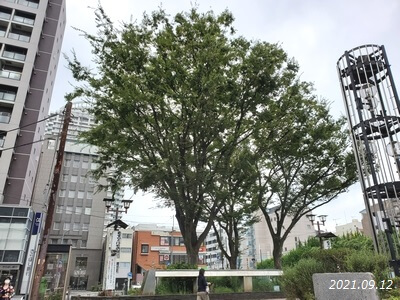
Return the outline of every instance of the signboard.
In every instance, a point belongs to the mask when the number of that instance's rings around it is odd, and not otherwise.
[[[42,213],[38,212],[35,215],[35,217],[32,230],[32,235],[37,235],[40,231],[41,221],[42,217]]]
[[[127,275],[128,278],[132,278],[133,276],[132,272],[128,272]]]
[[[170,247],[168,246],[151,246],[151,251],[168,251],[168,252],[170,251]]]
[[[113,290],[115,289],[116,275],[116,260],[115,256],[111,256],[108,258],[107,265],[107,269],[106,267],[107,272],[105,278],[105,290]]]

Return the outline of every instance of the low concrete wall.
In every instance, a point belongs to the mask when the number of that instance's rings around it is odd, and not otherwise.
[[[139,296],[131,296],[107,297],[99,296],[95,297],[83,296],[72,296],[71,299],[74,300],[92,300],[96,299],[109,300],[192,300],[196,299],[196,295],[192,294],[190,295],[177,295]],[[240,293],[218,294],[211,294],[210,297],[213,300],[234,300],[238,299],[243,300],[243,299],[250,300],[256,300],[277,299],[281,299],[285,298],[283,293],[277,292],[253,292],[251,293]]]

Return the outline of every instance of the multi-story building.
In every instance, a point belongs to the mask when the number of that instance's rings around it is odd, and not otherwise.
[[[254,230],[254,239],[252,252],[255,253],[255,261],[258,262],[263,261],[261,260],[272,258],[273,246],[273,242],[272,237],[268,229],[266,221],[264,217],[260,211],[257,212],[260,222],[253,224]],[[308,219],[305,216],[300,219],[292,229],[288,235],[284,243],[283,248],[283,254],[284,254],[297,247],[298,243],[306,241],[309,237],[313,237],[316,235],[316,231]],[[275,211],[276,210],[272,209],[269,211],[269,215],[272,221],[272,225],[274,226],[274,230],[276,230],[277,219],[275,215]],[[288,215],[285,220],[283,225],[285,230],[290,224],[292,220]]]
[[[129,280],[132,279],[131,267],[132,265],[132,257],[133,235],[134,232],[132,228],[119,228],[116,230],[112,227],[107,229],[105,244],[103,279],[103,290],[111,289],[122,290],[130,284]]]
[[[74,104],[72,110],[71,131],[68,132],[58,190],[55,196],[56,206],[52,228],[49,235],[49,244],[71,244],[71,253],[69,263],[69,273],[67,277],[68,285],[75,289],[86,289],[99,284],[101,280],[103,237],[104,228],[105,206],[103,201],[107,194],[105,190],[99,191],[97,186],[107,184],[107,180],[96,181],[91,174],[91,171],[97,168],[97,148],[77,141],[76,131],[85,130],[95,122],[86,111],[85,105]],[[34,196],[34,211],[44,210],[48,200],[48,187],[55,162],[54,160],[58,142],[58,135],[62,126],[62,119],[58,116],[51,117],[46,128],[45,140],[39,162],[39,169],[36,182]]]
[[[133,282],[136,283],[141,284],[143,279],[143,275],[146,270],[153,269],[165,269],[167,265],[176,263],[187,262],[188,259],[182,235],[180,232],[171,228],[161,227],[154,224],[135,225],[134,232],[132,261],[133,259]],[[206,251],[205,246],[201,246],[199,253],[199,265],[203,265]]]
[[[206,253],[205,256],[205,262],[210,269],[223,269],[228,268],[229,264],[222,252],[218,243],[217,235],[212,229],[207,236],[205,240]],[[228,238],[224,230],[219,230],[218,234],[220,238],[222,245],[224,245],[224,249],[229,253],[228,245],[227,240]]]
[[[353,220],[349,223],[340,225],[336,225],[336,236],[341,236],[345,235],[349,233],[362,233],[363,231],[363,227],[361,222],[357,219],[351,219]]]
[[[7,0],[0,3],[0,141],[0,154],[0,204],[31,205],[31,199],[41,146],[38,142],[43,138],[45,122],[41,122],[48,114],[49,107],[56,74],[66,20],[65,0]]]
[[[13,214],[21,209],[29,209],[24,213],[25,222],[18,238],[19,242],[15,242],[16,236],[14,229],[12,235],[1,235],[0,258],[0,272],[3,276],[10,274],[17,293],[21,292],[21,282],[30,282],[33,256],[26,253],[36,250],[28,244],[33,222],[30,220],[32,212],[31,206],[35,200],[32,196],[41,148],[39,141],[43,140],[45,122],[41,121],[47,116],[56,74],[66,20],[65,0],[2,0],[0,4],[0,207],[7,216],[7,224],[2,225],[10,230],[16,226],[21,228],[22,220]],[[25,264],[29,264],[29,270],[23,271]],[[29,289],[29,284],[25,284],[24,293]]]
[[[266,222],[265,218],[260,211],[256,211],[260,221],[253,225],[254,231],[254,240],[250,243],[254,249],[248,250],[256,255],[249,261],[257,262],[274,257],[273,256],[273,241]],[[283,254],[284,254],[297,247],[298,243],[306,241],[310,237],[316,237],[316,231],[309,221],[307,217],[303,216],[291,230],[283,244]],[[277,221],[275,213],[275,208],[269,209],[269,215],[272,221],[272,225],[276,231]],[[292,220],[290,216],[286,216],[283,226],[284,228],[288,228]],[[242,259],[242,261],[248,261],[248,259]]]

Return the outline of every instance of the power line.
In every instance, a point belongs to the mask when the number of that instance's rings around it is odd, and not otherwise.
[[[22,129],[23,128],[36,124],[44,121],[55,116],[59,115],[61,114],[56,113],[55,114],[49,115],[49,116],[45,118],[29,124],[16,128],[6,131],[2,131],[0,132],[0,136],[3,135],[5,135],[10,132]]]
[[[1,149],[0,148],[0,152],[8,150],[11,150],[21,147],[33,144],[40,142],[42,142],[46,140],[48,140],[48,138],[44,138],[46,139],[42,139],[35,141],[27,143],[12,147]]]

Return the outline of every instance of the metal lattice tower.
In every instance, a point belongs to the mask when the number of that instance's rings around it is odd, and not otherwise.
[[[366,45],[357,47],[345,52],[338,61],[337,66],[349,126],[363,195],[372,230],[376,250],[381,253],[390,254],[391,259],[390,263],[394,269],[395,275],[399,276],[398,248],[400,244],[398,226],[400,217],[400,104],[384,46],[372,45]]]

